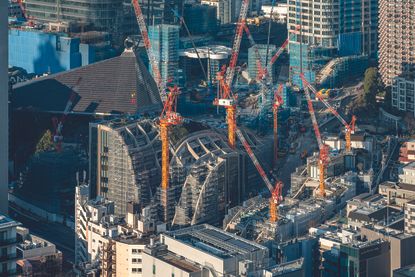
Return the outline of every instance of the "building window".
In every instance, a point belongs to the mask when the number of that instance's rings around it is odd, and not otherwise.
[[[156,267],[157,266],[153,265],[153,274],[156,274]]]

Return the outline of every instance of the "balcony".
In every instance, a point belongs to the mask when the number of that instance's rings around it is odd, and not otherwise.
[[[11,260],[15,259],[17,258],[17,254],[15,253],[8,253],[10,254],[2,255],[0,253],[0,262]]]
[[[0,247],[4,246],[13,245],[11,244],[16,244],[17,242],[16,238],[8,238],[6,239],[0,239]]]
[[[6,277],[15,276],[17,275],[17,271],[16,269],[12,269],[4,272],[0,271],[0,277]]]

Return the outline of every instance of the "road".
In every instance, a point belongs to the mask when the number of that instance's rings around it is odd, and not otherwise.
[[[68,227],[61,224],[54,223],[42,221],[35,216],[31,214],[26,211],[22,211],[11,203],[10,203],[9,207],[10,211],[10,216],[17,221],[22,223],[24,227],[28,228],[32,234],[36,235],[49,241],[56,245],[57,249],[62,252],[66,267],[69,267],[68,263],[73,263],[74,259],[74,231]]]

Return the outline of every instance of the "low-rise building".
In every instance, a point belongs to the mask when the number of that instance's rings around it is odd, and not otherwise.
[[[399,176],[399,182],[414,185],[415,188],[415,162],[410,162],[402,167]],[[414,159],[415,157],[415,149],[414,151]]]
[[[415,200],[415,185],[403,183],[399,183],[387,181],[380,184],[379,185],[379,194],[383,195],[387,200],[390,205],[404,206],[405,204],[406,203],[410,201]]]
[[[413,200],[405,204],[405,215],[404,230],[406,234],[408,234],[415,235],[415,200]]]
[[[16,263],[19,271],[24,276],[57,276],[62,273],[62,252],[59,251],[54,244],[37,236],[30,234],[28,229],[18,227],[17,233],[22,237],[22,242],[17,245],[17,252],[19,259]]]
[[[176,231],[170,232],[160,235],[160,243],[150,243],[150,246],[145,249],[143,255],[143,276],[158,276],[162,273],[166,276],[201,276],[200,274],[208,274],[205,276],[245,276],[257,272],[261,272],[268,267],[268,262],[269,252],[268,248],[212,226],[205,224],[186,228]]]
[[[265,270],[264,271],[262,276],[265,277],[304,277],[303,260],[304,259],[299,259],[297,260],[280,264],[271,267]]]

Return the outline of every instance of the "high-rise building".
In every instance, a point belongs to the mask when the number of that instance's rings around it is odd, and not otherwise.
[[[126,121],[121,120],[98,123],[92,123],[90,126],[90,169],[91,197],[98,195],[115,202],[115,214],[122,216],[126,215],[127,207],[127,202],[132,201],[144,206],[150,203],[151,196],[155,189],[160,183],[160,167],[157,154],[161,149],[159,148],[160,144],[157,127],[150,120],[136,121]]]
[[[158,65],[163,83],[172,82],[175,78],[176,80],[179,61],[179,36],[180,28],[178,25],[161,24],[157,25],[153,25],[149,27],[149,37],[151,41],[152,48],[154,52]]]
[[[184,9],[183,16],[189,30],[192,35],[197,35],[214,34],[218,29],[218,21],[216,17],[216,10],[217,10],[216,6],[205,5],[197,4],[189,5],[191,4],[185,4]]]
[[[0,272],[0,276],[16,276],[16,262],[17,258],[16,247],[17,242],[16,237],[16,229],[20,224],[13,220],[7,217],[0,213]]]
[[[261,64],[262,67],[265,68],[265,65],[270,63],[271,58],[275,54],[276,50],[276,46],[274,45],[270,45],[269,47],[268,60],[266,64],[267,45],[265,44],[257,44],[257,45],[249,48],[248,51],[248,67],[249,77],[252,79],[256,79],[259,72],[258,68],[257,57],[256,53],[255,48],[256,47],[258,51]],[[275,63],[273,64],[271,72],[268,72],[270,76],[272,81],[276,81],[275,78]]]
[[[91,29],[94,30],[106,31],[112,34],[114,39],[120,38],[120,43],[122,43],[122,38],[126,35],[139,33],[135,17],[132,8],[131,1],[125,0],[76,0],[72,1],[52,0],[27,0],[25,3],[27,15],[37,21],[46,22],[56,22],[58,21],[70,23],[71,26],[79,26],[81,30]]]
[[[415,0],[397,1],[399,0],[379,0],[379,69],[382,80],[385,85],[392,85],[394,77],[400,76],[414,80],[415,76],[415,33],[414,29],[415,23]]]
[[[306,78],[311,82],[315,82],[317,76],[324,66],[334,59],[343,57],[361,55],[366,55],[370,57],[375,57],[377,48],[377,2],[369,0],[321,0],[311,3],[307,0],[288,0],[288,29],[289,35],[293,35],[289,45],[290,59],[290,79],[296,85],[301,86],[299,75],[302,61],[302,68]],[[340,63],[349,61],[339,60],[335,61]],[[301,31],[297,30],[297,26],[301,26]],[[356,67],[352,69],[356,72]]]
[[[139,0],[142,11],[145,18],[147,26],[158,24],[170,24],[177,23],[178,21],[174,14],[173,10],[177,11],[180,15],[182,12],[183,2],[186,2],[182,0]],[[132,2],[127,0],[126,2]]]
[[[8,68],[8,45],[7,18],[8,8],[7,10],[8,1],[1,1],[0,4],[0,131],[0,202],[0,213],[7,214],[8,210],[8,128]]]
[[[238,15],[236,12],[235,8],[237,0],[202,0],[201,3],[207,5],[215,6],[216,8],[216,14],[217,18],[220,22],[220,24],[228,24],[236,21],[238,17]]]

